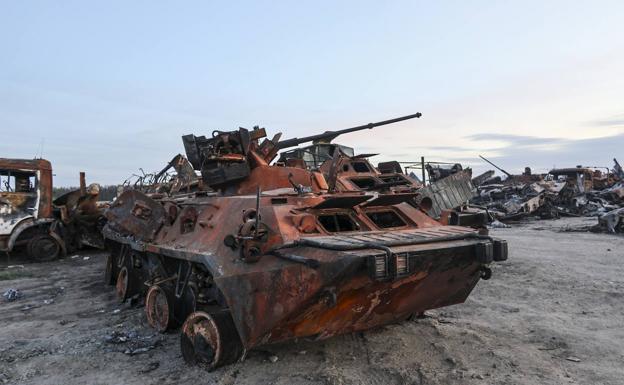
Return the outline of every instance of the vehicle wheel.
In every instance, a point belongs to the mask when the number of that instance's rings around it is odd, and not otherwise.
[[[40,262],[46,262],[51,261],[57,258],[61,251],[61,247],[55,239],[49,235],[45,234],[41,234],[35,236],[27,242],[27,251],[30,256],[36,260]]]
[[[117,274],[117,281],[115,284],[115,291],[117,294],[117,298],[120,302],[124,302],[127,298],[128,292],[128,270],[124,265]]]
[[[106,256],[106,270],[104,273],[104,281],[107,285],[114,286],[117,282],[117,275],[119,274],[117,266],[117,262],[115,258],[112,253]]]
[[[149,325],[161,333],[163,333],[174,327],[174,297],[171,289],[165,286],[153,285],[148,290],[145,301],[145,311]]]
[[[181,341],[181,350],[184,360],[189,364],[194,365],[199,364],[204,366],[209,370],[213,370],[218,367],[233,363],[240,359],[243,356],[244,350],[230,313],[226,311],[215,312],[210,314],[202,311],[191,313],[182,326]]]
[[[136,294],[139,293],[139,289],[138,278],[132,275],[132,272],[124,265],[119,271],[115,285],[116,289],[116,293],[119,301],[122,303]]]

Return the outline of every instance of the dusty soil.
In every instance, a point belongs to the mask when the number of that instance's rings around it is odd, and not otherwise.
[[[91,252],[51,263],[37,264],[13,258],[10,263],[25,266],[8,269],[5,257],[0,266],[0,291],[16,287],[24,295],[13,303],[0,299],[0,383],[23,384],[170,384],[180,383],[231,384],[523,384],[623,384],[624,377],[624,237],[614,235],[561,231],[595,223],[595,219],[566,219],[554,221],[538,221],[517,225],[509,229],[495,229],[491,233],[509,240],[511,253],[509,261],[494,266],[492,280],[480,282],[466,304],[428,312],[425,318],[386,327],[364,333],[342,336],[319,342],[297,341],[252,351],[245,361],[210,373],[184,364],[179,353],[177,333],[158,335],[148,328],[140,305],[118,304],[110,287],[103,285],[104,254]]]

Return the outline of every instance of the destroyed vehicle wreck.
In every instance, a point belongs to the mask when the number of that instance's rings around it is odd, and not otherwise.
[[[67,194],[52,201],[52,169],[49,161],[42,159],[27,160],[15,159],[0,159],[0,250],[8,253],[20,247],[25,247],[27,254],[37,261],[49,261],[80,248],[85,245],[104,248],[101,232],[104,222],[103,214],[97,203],[99,187],[96,183],[87,188],[84,183],[84,174],[81,174],[81,189]]]
[[[624,186],[618,162],[614,159],[615,165],[613,169],[605,172],[595,168],[578,166],[571,168],[552,169],[548,174],[531,174],[530,169],[521,175],[513,175],[499,168],[508,178],[492,177],[493,172],[488,172],[489,178],[478,178],[477,195],[469,201],[474,206],[486,209],[491,216],[501,221],[513,221],[531,216],[535,216],[543,219],[558,218],[562,216],[583,216],[603,218],[593,230],[598,231],[618,232],[621,217],[618,210],[624,206]]]
[[[142,175],[134,174],[123,182],[118,188],[118,195],[127,190],[137,190],[149,195],[159,197],[176,195],[193,192],[200,190],[201,179],[198,178],[193,167],[183,155],[179,154],[172,158],[163,169],[154,173],[146,173],[140,168]],[[173,172],[169,171],[173,168]]]
[[[181,351],[185,360],[211,369],[243,359],[247,351],[261,345],[303,337],[324,338],[400,321],[426,310],[463,302],[481,278],[491,277],[490,263],[507,259],[507,242],[487,236],[487,230],[445,225],[433,219],[411,202],[417,193],[379,190],[342,191],[338,189],[339,174],[335,167],[327,174],[298,163],[271,165],[279,149],[337,136],[341,130],[307,138],[279,141],[279,134],[270,141],[262,128],[242,129],[230,132],[215,131],[211,138],[186,135],[183,140],[188,160],[201,174],[202,189],[189,195],[151,196],[133,189],[122,193],[107,212],[108,221],[103,231],[110,254],[107,263],[107,282],[115,286],[118,297],[122,301],[134,296],[145,296],[145,311],[149,324],[161,332],[181,326]],[[341,131],[346,132],[373,127],[420,116],[414,115]],[[339,157],[333,156],[324,162],[338,163]]]

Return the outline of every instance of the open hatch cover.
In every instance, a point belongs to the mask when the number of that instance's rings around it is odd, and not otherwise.
[[[374,198],[375,199],[370,200],[362,205],[366,207],[379,206],[387,206],[399,204],[410,200],[414,198],[420,194],[418,193],[397,193],[395,194],[381,194]]]
[[[320,203],[312,207],[314,209],[331,209],[340,208],[342,209],[351,208],[358,205],[367,200],[370,199],[370,195],[345,195],[341,196],[333,196],[326,199]]]

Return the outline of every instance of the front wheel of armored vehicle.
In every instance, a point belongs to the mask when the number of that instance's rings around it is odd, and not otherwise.
[[[51,236],[46,234],[41,234],[35,236],[27,242],[27,251],[30,256],[39,262],[48,262],[54,260],[58,257],[61,252],[61,247],[57,241]]]
[[[221,366],[233,363],[240,359],[243,355],[244,351],[241,341],[229,311],[222,311],[211,313],[201,311],[197,311],[189,315],[182,327],[181,340],[181,350],[183,358],[188,364],[195,365],[197,364],[205,366],[208,370],[213,370]]]

